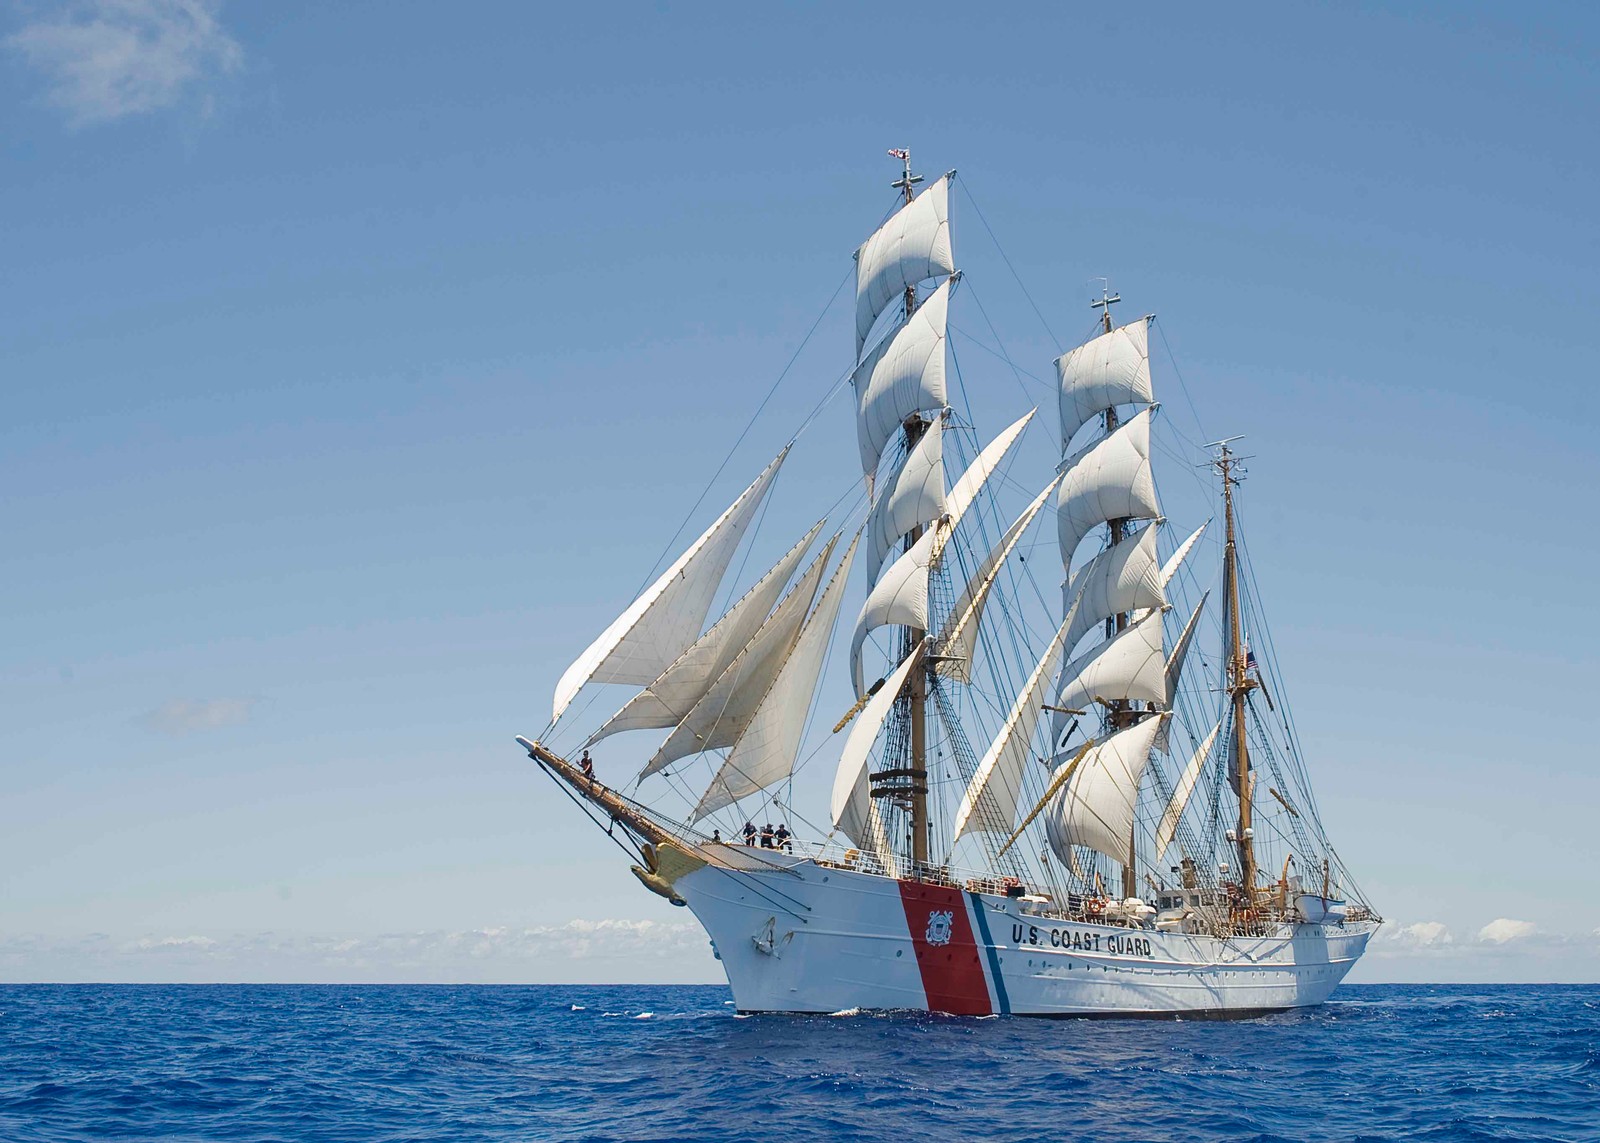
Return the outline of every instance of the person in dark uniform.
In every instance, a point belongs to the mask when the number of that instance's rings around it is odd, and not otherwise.
[[[714,828],[711,840],[713,844],[723,844],[723,840],[720,834],[720,830],[715,828]]]
[[[743,828],[744,841],[746,845],[752,847],[756,844],[757,832],[756,827],[748,820]]]
[[[591,786],[593,786],[595,779],[594,769],[590,756],[589,751],[585,749],[580,759],[579,766]]]
[[[766,823],[762,828],[760,836],[760,844],[762,848],[773,848],[774,838],[774,831],[771,823]]]
[[[792,848],[791,835],[785,823],[780,823],[775,832],[775,848],[781,849],[792,853]]]

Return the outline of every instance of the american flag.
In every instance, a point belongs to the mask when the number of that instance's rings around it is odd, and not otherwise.
[[[909,151],[904,149],[889,149],[887,153],[890,157],[899,159],[903,161],[909,161]]]
[[[1246,670],[1257,669],[1258,665],[1256,657],[1253,651],[1247,650],[1246,661]]]

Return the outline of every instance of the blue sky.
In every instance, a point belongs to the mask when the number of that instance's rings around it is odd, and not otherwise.
[[[1294,5],[1007,8],[1003,19],[966,5],[854,6],[219,5],[195,0],[8,6],[0,51],[0,334],[6,403],[0,426],[0,764],[0,975],[10,979],[715,979],[702,937],[631,876],[510,743],[543,727],[555,678],[638,587],[849,269],[849,254],[889,205],[887,146],[910,146],[924,172],[956,167],[957,353],[981,425],[995,431],[1044,393],[980,350],[996,338],[1031,373],[1090,331],[1089,278],[1109,274],[1131,311],[1160,313],[1157,380],[1184,432],[1250,437],[1249,534],[1325,815],[1340,849],[1391,924],[1356,979],[1596,979],[1600,906],[1576,888],[1598,863],[1596,720],[1596,333],[1600,17],[1588,5]],[[689,524],[701,527],[772,454],[849,363],[849,306],[834,306]],[[848,410],[836,401],[807,435],[773,503],[795,520],[842,489],[855,453]],[[985,232],[979,209],[1028,289],[1024,296]]]

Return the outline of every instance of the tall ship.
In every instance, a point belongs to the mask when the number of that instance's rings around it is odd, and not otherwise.
[[[947,333],[963,284],[952,249],[952,172],[923,186],[905,151],[889,152],[902,163],[893,211],[855,252],[854,351],[835,390],[853,396],[858,457],[834,488],[801,491],[818,508],[796,523],[765,509],[799,431],[711,524],[572,663],[557,683],[549,726],[519,744],[623,850],[643,887],[692,912],[705,929],[741,1012],[930,1011],[961,1015],[1240,1017],[1320,1004],[1336,989],[1381,923],[1325,835],[1243,540],[1238,442],[1165,441],[1149,354],[1153,315],[1116,325],[1109,287],[1094,299],[1094,336],[1057,358],[1048,378],[1059,422],[1048,431],[1030,408],[993,437],[978,434]],[[1167,520],[1156,471],[1196,483],[1205,519]],[[1018,446],[1030,429],[1059,436],[1056,470],[1031,471]],[[655,730],[635,773],[620,734]]]

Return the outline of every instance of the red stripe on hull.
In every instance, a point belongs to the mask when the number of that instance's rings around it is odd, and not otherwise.
[[[952,888],[901,880],[899,887],[929,1010],[959,1015],[990,1015],[993,1011],[979,948],[976,944],[963,893]]]

